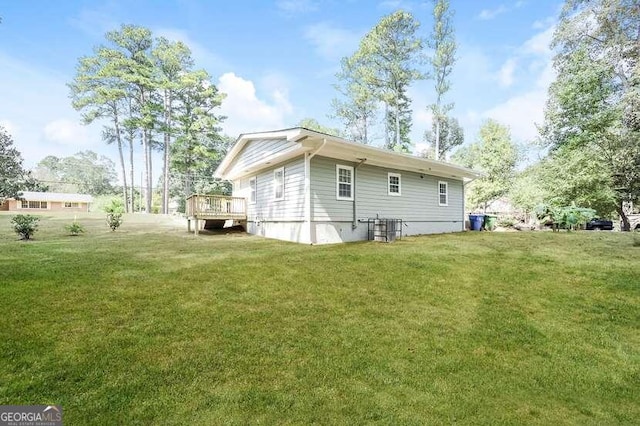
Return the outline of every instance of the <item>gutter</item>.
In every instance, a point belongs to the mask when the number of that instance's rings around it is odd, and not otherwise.
[[[358,227],[357,214],[356,196],[357,192],[356,188],[357,176],[357,170],[363,163],[368,160],[365,158],[361,158],[359,163],[354,166],[353,187],[353,209],[352,226],[352,230],[354,230]]]
[[[309,154],[308,159],[310,160],[325,146],[327,142],[326,138],[323,138],[323,143],[314,151]]]

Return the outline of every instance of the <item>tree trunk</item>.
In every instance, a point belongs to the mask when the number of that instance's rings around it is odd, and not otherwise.
[[[165,90],[164,96],[165,116],[164,150],[163,179],[162,208],[162,214],[169,214],[169,164],[170,138],[171,116],[172,111],[171,110],[170,94],[168,90]]]
[[[141,135],[142,149],[144,157],[144,168],[141,185],[143,189],[143,204],[142,209],[144,207],[146,213],[150,213],[150,197],[148,183],[149,162],[147,134],[146,130],[142,130]]]
[[[389,107],[388,103],[385,102],[385,115],[384,119],[385,125],[384,124],[385,140],[385,147],[386,149],[390,149],[391,147],[389,133],[389,125],[388,121],[389,117]]]
[[[395,150],[399,150],[401,146],[400,134],[400,130],[399,105],[397,101],[396,102],[395,126],[395,133],[396,131],[395,140]]]
[[[435,139],[435,151],[434,156],[435,154],[435,160],[439,160],[440,158],[440,124],[439,107],[437,108],[438,112],[434,118],[436,120]]]
[[[130,197],[130,211],[134,213],[135,201],[134,168],[134,139],[133,134],[129,139],[129,149],[130,171],[131,192]]]
[[[125,208],[125,212],[129,213],[128,194],[128,189],[126,172],[126,168],[125,164],[123,151],[121,134],[119,122],[117,112],[114,116],[114,124],[116,135],[116,140],[118,148],[119,154],[119,158],[121,167],[121,171],[123,180],[123,200]]]
[[[146,191],[147,193],[146,206],[145,206],[148,213],[151,213],[153,192],[152,153],[151,141],[150,138],[149,131],[145,129],[143,133],[145,134],[146,144],[147,171],[146,182]]]
[[[621,227],[621,231],[630,231],[631,229],[629,220],[623,208],[623,201],[621,200],[616,207],[616,209],[619,214],[622,221]]]
[[[368,144],[368,127],[367,118],[366,115],[363,119],[363,142],[364,144]]]

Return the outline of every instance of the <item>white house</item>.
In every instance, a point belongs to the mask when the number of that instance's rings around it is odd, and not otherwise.
[[[402,219],[402,235],[455,232],[464,230],[464,184],[481,176],[477,172],[459,166],[381,149],[302,128],[281,130],[241,135],[215,172],[215,176],[233,182],[233,196],[246,199],[246,232],[272,238],[304,243],[319,244],[368,239],[368,222],[370,218]]]

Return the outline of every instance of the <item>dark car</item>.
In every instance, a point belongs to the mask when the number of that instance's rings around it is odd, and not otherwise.
[[[589,221],[586,225],[586,230],[609,230],[609,231],[613,230],[613,223],[611,220],[599,219],[596,218]]]

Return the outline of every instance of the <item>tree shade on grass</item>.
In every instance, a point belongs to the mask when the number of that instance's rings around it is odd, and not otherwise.
[[[310,247],[237,234],[194,237],[184,229],[154,222],[149,216],[128,215],[119,233],[110,233],[101,214],[79,218],[88,231],[82,239],[67,238],[60,230],[68,217],[43,217],[37,241],[19,243],[9,227],[9,216],[0,215],[0,301],[0,404],[61,404],[68,424],[169,424],[322,423],[326,424],[559,423],[597,424],[632,423],[640,417],[640,332],[640,266],[631,235],[616,233],[470,233],[407,238],[394,244],[364,243]]]

